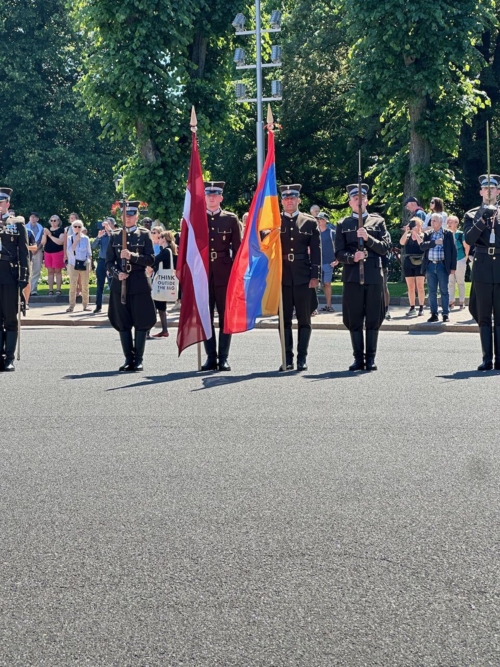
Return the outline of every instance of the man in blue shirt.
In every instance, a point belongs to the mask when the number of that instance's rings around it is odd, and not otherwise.
[[[318,223],[318,228],[320,233],[321,245],[322,281],[326,304],[321,310],[327,312],[335,312],[331,304],[332,298],[332,287],[333,269],[339,263],[335,258],[334,242],[335,240],[335,227],[329,223],[328,216],[324,213],[320,212],[316,218]]]
[[[108,217],[103,222],[103,228],[99,231],[97,236],[92,243],[92,249],[95,250],[99,247],[99,252],[96,269],[97,288],[96,289],[96,306],[93,312],[96,314],[101,312],[102,308],[102,302],[103,294],[106,278],[106,267],[105,265],[106,253],[109,243],[111,233],[116,229],[116,223],[114,217]]]

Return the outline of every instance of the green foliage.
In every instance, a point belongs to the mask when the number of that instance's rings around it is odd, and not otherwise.
[[[98,123],[89,121],[88,116],[80,105],[80,97],[72,90],[76,81],[79,50],[77,37],[69,22],[64,0],[45,0],[39,3],[4,0],[0,31],[0,79],[3,93],[0,120],[0,184],[14,188],[13,203],[18,213],[28,214],[35,208],[45,219],[55,212],[65,218],[73,209],[86,219],[98,217],[109,210],[109,202],[113,194],[112,165],[117,159],[108,142],[98,142],[100,129]]]
[[[403,192],[427,198],[438,191],[441,197],[449,199],[455,195],[459,184],[450,170],[450,160],[457,157],[461,129],[487,101],[483,92],[477,89],[477,75],[484,63],[474,45],[485,28],[493,19],[492,10],[494,6],[492,0],[463,0],[459,3],[443,0],[369,0],[363,4],[363,20],[360,20],[359,4],[353,0],[344,0],[343,9],[347,33],[353,45],[349,54],[349,72],[353,87],[349,96],[349,107],[359,119],[379,112],[387,153],[381,157],[372,172],[377,194],[385,199],[393,213],[398,208]],[[406,178],[401,179],[403,167]]]
[[[200,134],[211,137],[227,118],[229,108],[226,81],[229,75],[232,34],[231,22],[240,4],[234,1],[210,0],[201,3],[194,0],[123,0],[118,4],[113,0],[78,0],[74,7],[74,15],[89,44],[85,54],[83,77],[79,87],[93,116],[99,118],[105,135],[113,139],[131,138],[137,150],[126,159],[125,169],[128,192],[149,203],[151,213],[171,225],[176,225],[181,212],[189,160],[190,136],[189,122],[191,105],[196,105]]]

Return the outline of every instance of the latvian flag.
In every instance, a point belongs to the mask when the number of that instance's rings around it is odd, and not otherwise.
[[[204,183],[196,135],[193,131],[191,158],[184,206],[177,266],[177,274],[182,290],[181,306],[177,337],[179,356],[184,349],[194,344],[210,338],[212,333],[209,305],[208,274],[208,228],[206,210]]]

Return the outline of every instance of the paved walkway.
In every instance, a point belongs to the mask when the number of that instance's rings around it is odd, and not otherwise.
[[[463,310],[453,309],[450,313],[450,322],[446,324],[442,323],[426,323],[431,314],[426,306],[423,316],[406,317],[407,305],[390,306],[391,320],[384,321],[382,329],[392,331],[463,332],[478,332],[478,328],[467,308]],[[81,304],[77,304],[73,313],[66,313],[67,303],[48,303],[32,304],[27,312],[27,317],[22,319],[22,326],[110,326],[106,315],[107,305],[103,305],[103,312],[95,316],[92,311],[83,312]],[[341,309],[340,304],[335,304],[336,313],[324,313],[320,312],[313,319],[313,329],[330,329],[337,330],[345,328],[342,322]],[[259,318],[257,328],[268,329],[277,328],[278,317]],[[168,313],[168,320],[170,328],[177,328],[179,316],[178,312]]]

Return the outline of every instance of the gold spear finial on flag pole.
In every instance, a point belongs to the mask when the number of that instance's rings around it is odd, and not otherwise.
[[[270,130],[271,129],[272,131],[274,124],[274,120],[272,112],[270,103],[268,104],[267,117],[267,124]]]

